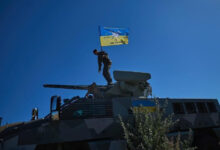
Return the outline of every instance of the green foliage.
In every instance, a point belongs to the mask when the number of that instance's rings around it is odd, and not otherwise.
[[[180,140],[180,136],[169,138],[167,136],[168,131],[169,133],[169,129],[177,122],[173,122],[172,117],[172,115],[171,115],[167,117],[163,117],[163,112],[158,106],[155,111],[156,112],[151,112],[143,107],[134,107],[136,108],[132,108],[133,115],[132,119],[125,121],[124,122],[120,116],[120,120],[121,124],[124,132],[124,136],[127,142],[129,150],[193,150],[196,148],[190,148],[191,140],[191,139],[184,140],[182,141]]]

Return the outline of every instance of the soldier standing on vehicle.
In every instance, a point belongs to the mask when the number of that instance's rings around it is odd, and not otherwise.
[[[99,67],[98,72],[102,71],[101,70],[102,64],[102,62],[104,66],[103,71],[103,75],[106,80],[107,80],[109,86],[110,85],[112,84],[112,79],[110,75],[110,72],[109,71],[112,63],[110,59],[109,58],[107,53],[103,51],[98,52],[98,50],[96,49],[94,50],[93,51],[94,55],[97,55],[98,57],[98,65]]]

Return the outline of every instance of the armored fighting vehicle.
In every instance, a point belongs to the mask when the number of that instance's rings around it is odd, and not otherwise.
[[[168,134],[170,136],[176,136],[177,134],[188,135],[190,128],[193,132],[194,142],[200,148],[209,149],[218,143],[220,136],[220,107],[217,99],[188,99],[184,98],[180,99],[166,98],[157,98],[157,104],[154,98],[152,98],[152,90],[148,81],[152,76],[148,73],[122,71],[114,71],[114,77],[116,81],[113,85],[103,86],[97,85],[93,82],[90,86],[60,85],[45,84],[44,87],[49,88],[59,88],[70,89],[87,90],[86,96],[82,97],[76,96],[71,99],[64,99],[62,104],[61,96],[52,96],[51,98],[50,113],[43,118],[38,119],[37,114],[37,109],[34,109],[32,113],[32,119],[28,122],[23,122],[5,125],[0,127],[0,150],[85,150],[126,150],[126,143],[123,137],[123,132],[119,122],[118,115],[125,119],[132,116],[131,108],[134,107],[142,106],[152,112],[155,111],[156,105],[163,107],[166,102],[165,115],[174,114],[174,119],[179,119],[179,121]]]

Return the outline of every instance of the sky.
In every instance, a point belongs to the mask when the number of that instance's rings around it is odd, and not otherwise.
[[[117,70],[146,72],[151,73],[152,77],[149,81],[153,89],[153,95],[157,97],[182,98],[215,98],[220,99],[220,19],[220,0],[214,0],[142,0],[67,0],[63,1],[55,0],[35,0],[31,1],[27,0],[0,0],[0,103],[0,117],[3,117],[3,124],[30,120],[32,108],[37,107],[39,110],[39,116],[44,117],[49,113],[50,97],[54,95],[59,95],[63,98],[70,98],[77,95],[84,96],[85,91],[57,89],[49,89],[43,88],[43,84],[75,84],[86,85],[95,82],[100,85],[105,85],[106,82],[101,73],[98,73],[97,57],[91,52],[95,49],[100,49],[98,26],[110,27],[129,28],[129,44],[125,45],[104,47],[103,48],[109,55],[113,63],[110,71]]]

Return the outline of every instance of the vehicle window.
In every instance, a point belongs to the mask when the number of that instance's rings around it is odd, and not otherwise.
[[[184,102],[187,113],[192,114],[192,113],[196,113],[196,108],[194,104],[195,103],[187,102],[189,103],[185,103]]]
[[[206,103],[201,102],[197,102],[197,106],[199,113],[207,113],[208,112],[206,107],[205,104]]]
[[[175,114],[184,114],[184,110],[183,105],[182,103],[173,103],[173,110]]]
[[[207,107],[208,105],[209,112],[217,112],[217,110],[215,106],[215,103],[213,102],[207,102]]]

